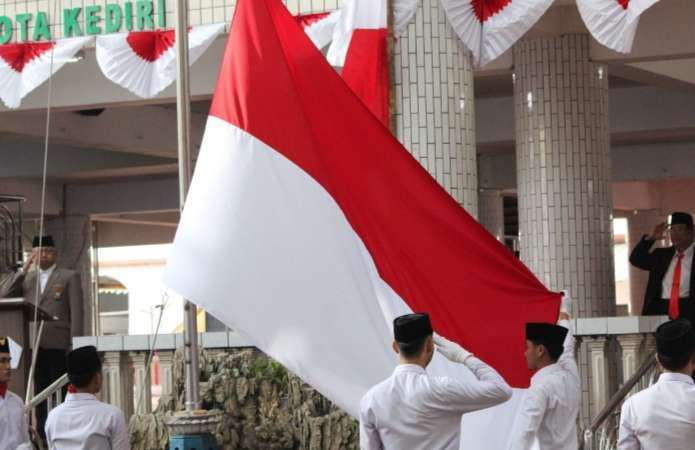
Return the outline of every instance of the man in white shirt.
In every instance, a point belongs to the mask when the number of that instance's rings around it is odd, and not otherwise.
[[[31,303],[37,302],[41,308],[57,320],[45,322],[36,360],[35,375],[35,386],[37,394],[43,391],[66,372],[65,364],[67,351],[71,346],[73,337],[84,335],[84,305],[81,279],[79,272],[56,266],[57,258],[56,244],[51,236],[36,237],[32,240],[33,251],[24,264],[8,282],[0,287],[0,297],[23,297]],[[36,408],[37,424],[39,432],[42,436],[47,412],[45,402]]]
[[[130,450],[130,445],[124,415],[117,407],[100,402],[95,395],[101,390],[102,380],[101,361],[94,346],[88,346],[76,349],[69,353],[67,360],[68,378],[75,391],[68,394],[64,403],[52,410],[48,415],[45,429],[49,450]]]
[[[580,384],[578,370],[575,358],[575,340],[569,329],[569,314],[571,303],[570,297],[564,292],[557,325],[545,323],[528,323],[526,327],[526,350],[525,355],[528,367],[536,372],[533,376],[518,419],[519,423],[515,428],[517,435],[510,440],[510,448],[516,450],[528,450],[532,448],[536,439],[541,450],[574,450],[578,449],[576,422],[580,404]]]
[[[695,446],[695,386],[692,376],[695,369],[695,334],[689,320],[679,319],[665,323],[658,327],[656,332],[657,346],[657,361],[664,371],[660,376],[657,383],[642,391],[633,395],[623,403],[621,414],[618,446],[618,450],[692,450]]]
[[[464,413],[487,408],[506,401],[511,397],[512,389],[497,372],[457,344],[440,337],[434,337],[428,314],[409,314],[395,319],[393,349],[399,356],[400,362],[390,377],[369,390],[361,400],[360,415],[360,445],[362,450],[458,450],[461,418]],[[440,353],[452,362],[464,364],[478,380],[470,381],[447,377],[431,377],[424,371],[433,357],[435,346]]]
[[[24,404],[20,397],[6,389],[11,377],[11,358],[9,341],[8,337],[2,336],[0,339],[0,450],[14,450],[29,441],[28,426],[24,412]]]

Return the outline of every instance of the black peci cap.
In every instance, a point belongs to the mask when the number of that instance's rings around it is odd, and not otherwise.
[[[409,314],[397,317],[393,323],[395,341],[401,343],[409,343],[426,337],[432,334],[433,331],[428,313],[416,313],[414,314]]]

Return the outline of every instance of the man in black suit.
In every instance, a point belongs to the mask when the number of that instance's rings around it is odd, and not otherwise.
[[[694,249],[693,240],[693,219],[690,214],[682,212],[674,212],[671,216],[671,223],[670,227],[665,223],[658,224],[650,236],[645,235],[633,250],[630,256],[631,264],[641,269],[650,271],[642,315],[668,315],[673,319],[683,317],[688,319],[695,325],[695,272],[693,268]],[[666,248],[652,248],[657,240],[663,239],[667,228],[673,245]]]

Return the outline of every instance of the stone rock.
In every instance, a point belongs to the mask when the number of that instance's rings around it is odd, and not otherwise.
[[[216,409],[226,414],[215,432],[220,449],[352,450],[359,448],[359,432],[357,422],[275,361],[255,349],[200,351],[201,402],[206,410]],[[168,432],[164,423],[172,413],[184,409],[184,367],[182,354],[179,349],[174,356],[174,395],[161,398],[156,410],[152,414],[133,415],[129,425],[132,450],[166,450],[168,446]]]

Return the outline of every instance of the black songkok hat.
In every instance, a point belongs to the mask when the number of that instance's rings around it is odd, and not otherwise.
[[[432,334],[433,331],[428,313],[416,313],[414,314],[408,314],[395,318],[393,324],[395,341],[401,343],[409,343],[426,337]]]
[[[10,353],[9,343],[9,339],[5,336],[0,336],[0,353]]]
[[[97,372],[101,367],[101,362],[95,346],[84,346],[76,349],[70,352],[67,357],[67,372],[69,377],[75,377],[90,376]]]
[[[657,354],[670,358],[677,358],[690,353],[695,349],[695,333],[688,319],[679,319],[667,322],[659,326],[656,331]]]
[[[568,332],[567,328],[558,325],[547,323],[526,323],[526,339],[533,342],[541,342],[556,346],[562,346]]]
[[[40,239],[38,235],[33,238],[32,246],[33,248],[40,247],[55,247],[55,243],[51,235],[47,235]]]
[[[671,225],[682,224],[686,225],[689,229],[693,229],[693,219],[692,215],[686,212],[673,212],[671,215]]]

